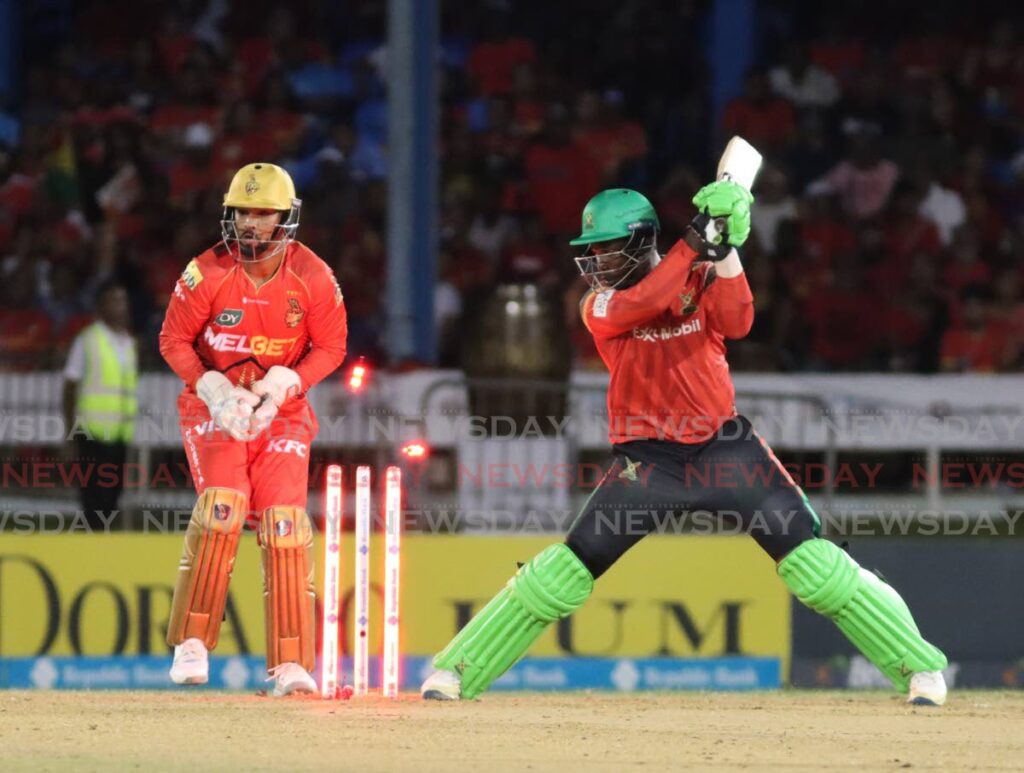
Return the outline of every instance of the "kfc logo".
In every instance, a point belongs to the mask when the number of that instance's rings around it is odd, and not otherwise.
[[[287,453],[293,453],[302,458],[306,458],[308,454],[308,445],[295,440],[278,439],[270,441],[267,445],[268,452]]]

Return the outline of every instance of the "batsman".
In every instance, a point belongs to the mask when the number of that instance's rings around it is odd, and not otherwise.
[[[301,205],[288,172],[267,162],[242,167],[234,176],[223,200],[222,240],[189,263],[175,286],[160,335],[160,352],[185,385],[178,399],[181,431],[198,499],[188,525],[172,602],[166,641],[175,648],[170,677],[177,684],[203,684],[209,680],[208,653],[216,647],[240,535],[249,518],[258,525],[265,605],[267,667],[277,696],[314,691],[314,590],[311,523],[306,508],[310,446],[318,427],[305,393],[342,363],[346,349],[347,318],[341,291],[329,266],[296,238]]]
[[[581,234],[570,243],[583,249],[576,263],[592,289],[581,300],[581,314],[611,375],[607,401],[614,462],[575,520],[564,542],[549,546],[527,562],[433,660],[434,670],[421,687],[422,698],[443,700],[474,699],[522,657],[548,625],[575,612],[588,600],[595,582],[638,541],[657,528],[658,513],[707,512],[746,530],[775,563],[778,577],[801,602],[833,620],[846,637],[915,704],[942,705],[946,696],[943,653],[923,638],[906,604],[893,588],[835,544],[820,537],[820,521],[807,499],[745,417],[737,414],[724,340],[744,338],[753,324],[753,298],[737,251],[749,236],[752,194],[732,176],[720,174],[720,179],[702,188],[693,199],[698,211],[684,237],[663,256],[657,252],[658,218],[650,202],[636,190],[614,189],[597,193],[583,209]],[[690,466],[702,471],[743,466],[771,471],[772,475],[686,475]],[[715,485],[715,479],[743,481],[741,485]],[[628,527],[614,516],[629,512]]]

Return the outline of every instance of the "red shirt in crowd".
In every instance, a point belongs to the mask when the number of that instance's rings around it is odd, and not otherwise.
[[[780,97],[770,99],[762,103],[740,98],[729,103],[725,109],[722,120],[723,131],[726,136],[740,135],[757,147],[778,147],[786,144],[793,138],[796,128],[796,119],[794,110],[788,101]]]
[[[942,369],[949,371],[967,371],[991,372],[1001,369],[1007,357],[1010,348],[1003,325],[989,324],[977,330],[957,326],[947,330],[942,339],[941,354]]]
[[[811,295],[805,302],[805,312],[811,331],[811,353],[814,358],[830,365],[841,366],[852,366],[872,353],[879,341],[879,328],[886,311],[881,305],[879,298],[867,291],[848,291],[825,287]]]
[[[549,231],[559,233],[577,230],[579,226],[579,215],[593,191],[599,187],[599,176],[597,167],[589,152],[575,143],[560,146],[538,143],[531,146],[525,154],[526,177],[532,204],[540,215]]]
[[[536,53],[533,43],[526,39],[515,38],[501,41],[480,43],[471,53],[468,60],[468,73],[476,79],[482,93],[488,96],[509,94],[512,88],[513,72],[517,66],[535,61]]]

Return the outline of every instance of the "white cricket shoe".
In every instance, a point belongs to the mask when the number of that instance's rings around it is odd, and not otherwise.
[[[209,674],[208,651],[203,641],[197,638],[190,638],[174,648],[174,658],[169,674],[173,683],[180,685],[194,685],[207,683]]]
[[[908,703],[916,705],[929,706],[940,706],[944,704],[947,694],[947,689],[943,675],[941,671],[918,672],[911,677],[909,688]]]
[[[297,693],[314,693],[318,690],[316,683],[306,670],[298,664],[293,662],[284,662],[270,670],[270,675],[266,681],[275,680],[273,692],[273,697],[281,697]]]
[[[461,687],[460,678],[456,673],[445,670],[436,670],[423,683],[420,690],[422,698],[426,700],[454,701],[461,698]]]

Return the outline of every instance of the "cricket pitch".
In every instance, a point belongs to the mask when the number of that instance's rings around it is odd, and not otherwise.
[[[879,770],[1019,770],[1024,759],[1024,691],[953,691],[945,708],[907,707],[896,694],[877,692],[654,693],[650,694],[577,693],[493,694],[468,704],[423,702],[411,694],[390,702],[377,697],[342,702],[183,690],[172,692],[0,692],[0,770],[240,770],[481,771],[664,770],[804,769]]]

